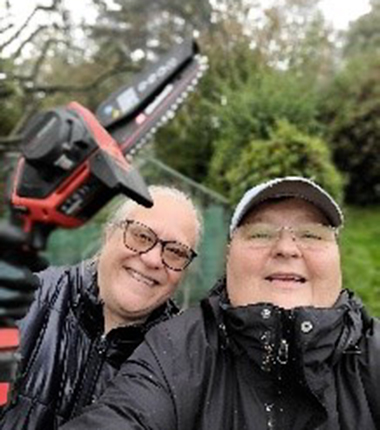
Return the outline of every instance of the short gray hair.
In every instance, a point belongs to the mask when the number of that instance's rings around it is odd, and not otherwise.
[[[189,209],[189,211],[193,213],[196,224],[196,238],[195,243],[198,245],[202,236],[203,230],[203,219],[201,213],[188,194],[172,186],[160,185],[154,185],[147,187],[154,201],[155,197],[160,196],[166,196],[171,197],[176,200],[181,204],[185,204]],[[125,220],[136,208],[141,206],[133,200],[126,197],[124,197],[115,210],[112,211],[103,229],[103,243],[107,233],[112,230],[114,226]]]

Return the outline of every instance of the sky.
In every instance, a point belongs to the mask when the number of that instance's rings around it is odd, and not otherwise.
[[[370,7],[369,4],[369,0],[321,0],[320,3],[321,8],[328,21],[330,21],[336,29],[342,30],[346,28],[350,21],[354,20],[359,16],[369,11]],[[37,2],[37,0],[11,0],[11,4],[17,14],[22,20],[22,16],[27,15]],[[66,0],[68,4],[73,5],[73,10],[81,10],[84,16],[86,13],[86,0]],[[0,0],[0,11],[4,6],[6,0]],[[40,3],[47,3],[42,0],[39,0]]]
[[[320,7],[328,22],[337,30],[346,30],[350,22],[355,20],[360,16],[366,13],[370,10],[370,0],[319,0]],[[14,22],[22,24],[32,11],[36,4],[51,4],[51,0],[10,0],[13,14]],[[91,13],[91,9],[88,5],[89,0],[65,0],[67,7],[74,12],[73,17],[78,19],[79,23],[81,19],[85,18],[87,22],[92,22],[96,20],[96,15]],[[13,45],[10,45],[2,52],[7,55],[13,52]],[[43,12],[42,15],[37,15],[32,19],[34,24],[41,22],[40,16],[44,17]],[[5,6],[6,0],[0,0],[0,15]],[[29,31],[22,34],[26,37],[33,30],[32,26],[28,26]],[[81,33],[78,31],[78,41],[81,37]],[[275,3],[277,0],[268,0]],[[107,0],[112,4],[113,0]],[[8,37],[5,33],[3,36]],[[0,36],[0,43],[2,39]]]
[[[333,24],[336,29],[343,30],[347,28],[350,21],[354,20],[360,16],[368,12],[370,8],[369,0],[321,0],[320,6],[326,18]]]

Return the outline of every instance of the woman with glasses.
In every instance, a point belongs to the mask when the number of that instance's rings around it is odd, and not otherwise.
[[[152,329],[138,350],[122,367],[114,382],[94,406],[64,426],[61,430],[104,430],[108,429],[139,430],[380,430],[380,328],[378,320],[369,316],[360,301],[349,291],[343,289],[338,238],[343,222],[341,209],[327,192],[310,180],[298,177],[287,177],[273,180],[251,188],[236,207],[230,226],[230,240],[227,253],[226,276],[200,306]]]
[[[68,267],[52,267],[38,274],[40,287],[28,314],[21,322],[21,372],[10,403],[0,421],[0,429],[5,430],[52,430],[78,414],[84,406],[91,404],[98,398],[122,364],[142,341],[147,331],[154,325],[178,313],[178,309],[171,300],[186,269],[195,257],[201,233],[201,218],[190,198],[176,188],[151,186],[149,190],[155,205],[148,209],[126,199],[111,216],[104,229],[101,249],[93,259]]]

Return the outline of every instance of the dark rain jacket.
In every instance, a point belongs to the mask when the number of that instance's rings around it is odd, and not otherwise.
[[[124,365],[97,404],[90,406],[84,414],[63,426],[62,430],[143,430],[371,430],[380,429],[380,327],[378,321],[368,317],[360,302],[345,290],[334,309],[319,309],[308,307],[285,310],[269,304],[260,304],[232,309],[228,304],[223,291],[202,302],[201,306],[190,310],[152,329],[144,342]]]
[[[113,329],[105,337],[104,332],[103,308],[98,298],[97,280],[95,263],[83,262],[78,265],[61,268],[50,268],[38,275],[41,285],[29,312],[20,324],[21,338],[22,371],[11,403],[0,421],[0,430],[53,430],[80,412],[82,408],[97,399],[121,365],[141,342],[147,330],[157,322],[165,319],[177,312],[177,308],[170,302],[154,312],[145,324],[140,326],[131,326]]]

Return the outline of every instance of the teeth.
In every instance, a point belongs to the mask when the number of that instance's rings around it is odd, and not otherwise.
[[[132,278],[149,286],[153,286],[156,282],[153,280],[143,275],[143,274],[132,269],[127,269]]]
[[[292,276],[280,275],[276,276],[270,276],[266,278],[270,281],[288,281],[303,282],[301,283],[305,282],[305,278],[298,276]]]

